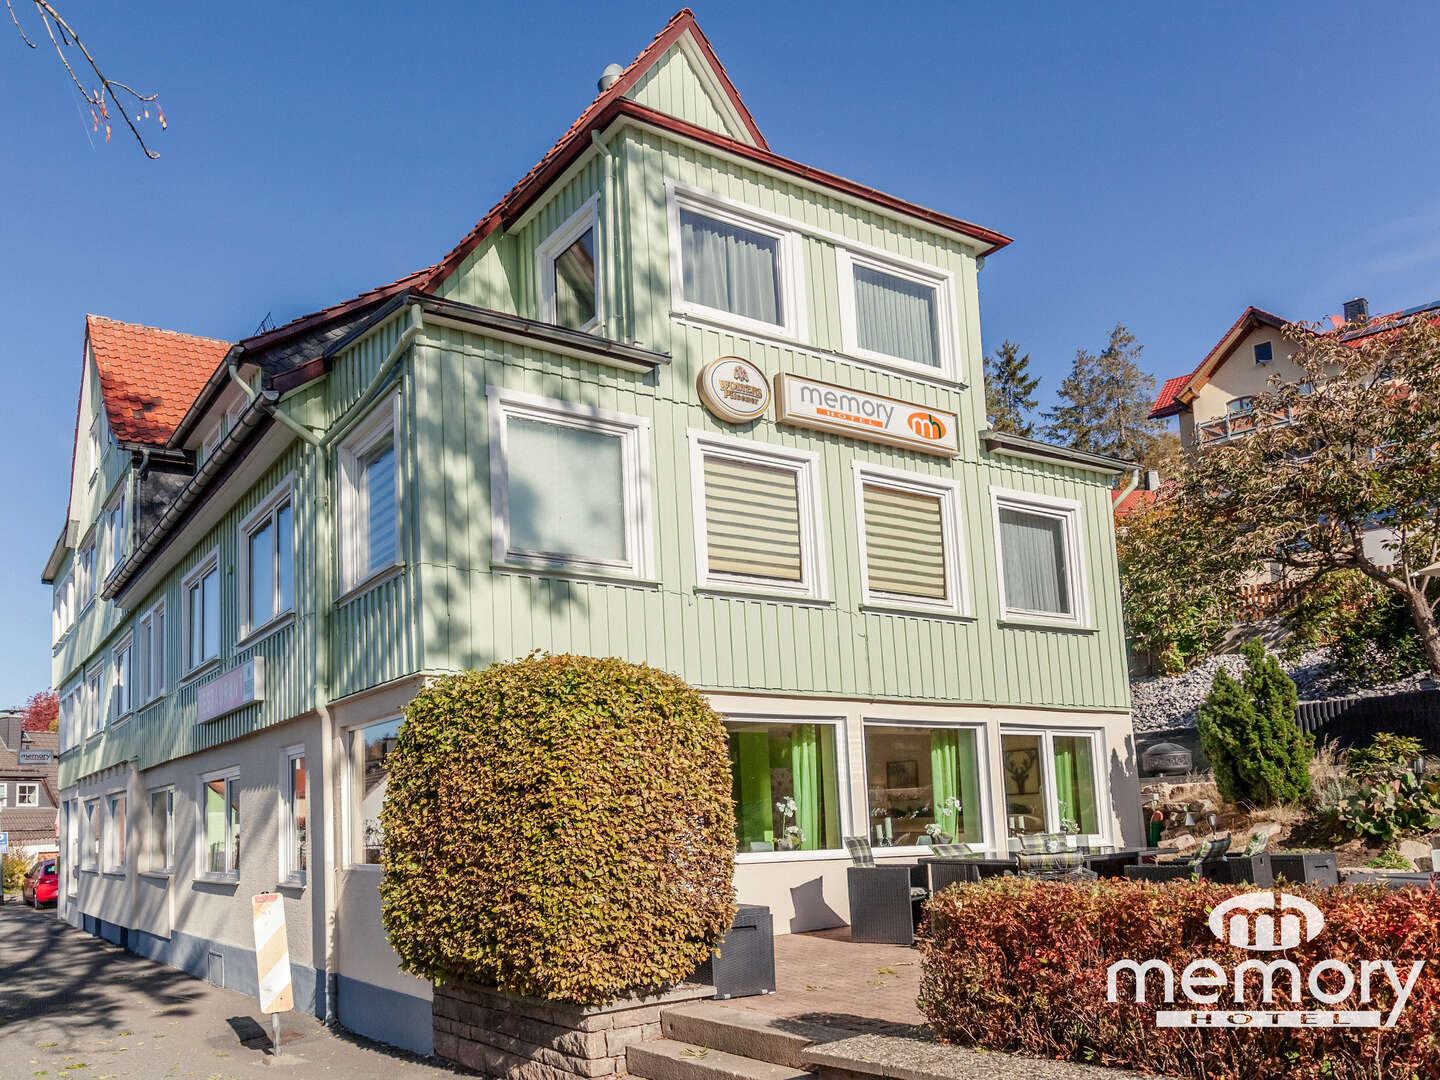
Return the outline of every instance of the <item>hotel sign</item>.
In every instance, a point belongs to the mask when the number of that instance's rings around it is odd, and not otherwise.
[[[725,356],[710,362],[701,372],[697,380],[698,390],[704,404],[715,416],[732,423],[747,423],[757,419],[765,413],[770,403],[770,387],[763,373],[753,364],[739,357]]]
[[[776,376],[777,421],[791,425],[836,433],[944,457],[958,456],[958,415],[914,403],[784,373]]]
[[[17,765],[48,765],[53,757],[53,752],[48,750],[22,749],[18,751],[17,760]]]
[[[257,656],[226,673],[200,686],[196,696],[196,724],[202,724],[229,714],[250,704],[264,701],[264,658]]]

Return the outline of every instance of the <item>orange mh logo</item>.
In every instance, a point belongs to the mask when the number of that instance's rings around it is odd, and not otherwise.
[[[946,432],[945,425],[938,417],[925,412],[917,411],[908,416],[908,426],[913,433],[922,438],[933,440],[938,440],[944,438]]]

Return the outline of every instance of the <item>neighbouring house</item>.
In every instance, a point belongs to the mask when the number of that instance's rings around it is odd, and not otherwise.
[[[1007,851],[1017,833],[1070,828],[1101,843],[1142,838],[1109,492],[1128,464],[986,430],[977,271],[1008,237],[775,154],[688,11],[680,12],[627,68],[607,68],[598,94],[554,147],[441,261],[397,281],[234,344],[89,317],[87,321],[68,516],[42,578],[56,590],[54,681],[61,693],[62,918],[144,954],[253,993],[251,894],[283,894],[298,1006],[399,1046],[430,1049],[430,984],[398,971],[379,916],[380,806],[403,708],[428,678],[542,650],[625,657],[671,670],[706,692],[728,726],[736,801],[736,880],[741,901],[770,905],[780,932],[835,926],[847,918],[845,836],[870,835],[881,859],[915,859],[936,830],[980,851]]]
[[[1210,444],[1243,437],[1255,428],[1254,401],[1273,381],[1302,382],[1308,377],[1292,360],[1297,343],[1284,332],[1292,320],[1252,306],[1247,308],[1191,373],[1167,379],[1162,385],[1149,417],[1153,419],[1177,417],[1182,448],[1187,453]],[[1358,298],[1345,302],[1342,314],[1327,317],[1329,328],[1319,332],[1334,334],[1343,342],[1358,342],[1372,335],[1389,331],[1417,316],[1440,317],[1440,300],[1383,315],[1371,317],[1367,299]],[[1385,562],[1384,544],[1394,534],[1379,526],[1365,533],[1365,546],[1369,556]]]
[[[25,731],[20,713],[0,714],[0,832],[7,835],[9,852],[35,857],[57,851],[59,807],[58,791],[57,732]]]

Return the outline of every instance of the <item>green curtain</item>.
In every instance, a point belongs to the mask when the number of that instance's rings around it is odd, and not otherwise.
[[[942,824],[956,842],[979,842],[983,840],[979,791],[976,739],[973,732],[949,729],[931,731],[931,770],[936,820]],[[961,804],[961,818],[942,816],[941,811],[948,798],[957,798]]]
[[[827,848],[838,847],[840,832],[839,810],[841,803],[838,780],[836,745],[836,729],[830,725],[822,725],[820,729],[820,768],[822,780],[822,792],[824,819],[824,830],[814,837],[814,848]]]
[[[1073,819],[1079,823],[1081,833],[1090,834],[1099,832],[1098,827],[1093,776],[1093,754],[1090,739],[1057,735],[1054,739],[1056,776],[1056,792],[1060,817]]]
[[[801,830],[802,841],[799,848],[810,850],[820,847],[823,824],[823,786],[820,729],[818,725],[801,724],[793,726],[791,744],[791,763],[794,797],[797,808],[794,822]]]
[[[763,730],[751,732],[732,732],[730,737],[734,792],[737,812],[737,833],[742,845],[759,841],[769,842],[774,840],[771,783],[769,733]]]

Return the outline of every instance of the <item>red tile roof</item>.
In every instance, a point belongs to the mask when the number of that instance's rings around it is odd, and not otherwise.
[[[96,360],[106,414],[113,435],[118,441],[163,446],[207,380],[232,346],[229,342],[113,320],[92,314],[87,316],[87,340]]]
[[[1157,419],[1170,416],[1180,411],[1181,406],[1177,399],[1179,392],[1190,380],[1193,373],[1167,379],[1162,386],[1149,416],[1153,419]]]
[[[1247,308],[1211,349],[1192,372],[1186,375],[1169,378],[1163,384],[1149,415],[1154,420],[1177,414],[1185,405],[1178,400],[1180,392],[1198,377],[1208,378],[1213,371],[1230,353],[1250,324],[1264,324],[1278,329],[1288,324],[1288,320],[1252,305]]]

